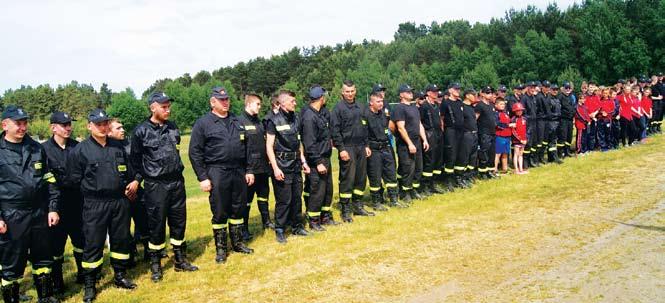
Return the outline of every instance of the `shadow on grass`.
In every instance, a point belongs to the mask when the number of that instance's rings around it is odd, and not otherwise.
[[[656,226],[644,225],[627,223],[613,220],[611,220],[612,222],[627,226],[628,226],[641,229],[655,231],[661,232],[665,232],[665,226]]]

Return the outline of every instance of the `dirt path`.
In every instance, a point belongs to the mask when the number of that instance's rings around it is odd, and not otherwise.
[[[492,302],[665,302],[665,200],[661,200],[655,207],[645,210],[627,221],[620,221],[612,217],[597,218],[601,221],[606,221],[614,225],[609,230],[603,233],[593,241],[572,252],[555,266],[546,270],[508,279],[486,291],[468,296],[474,287],[464,287],[461,282],[451,281],[413,298],[409,302],[479,301]],[[622,213],[626,209],[617,209],[616,214]],[[522,265],[517,262],[516,267]]]

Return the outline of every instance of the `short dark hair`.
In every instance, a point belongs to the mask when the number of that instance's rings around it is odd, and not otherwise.
[[[349,87],[355,86],[355,83],[351,80],[347,79],[343,81],[343,85]]]
[[[379,91],[375,92],[374,92],[370,94],[370,98],[372,97],[376,97],[383,98],[381,92]]]
[[[258,102],[263,102],[263,100],[261,96],[257,94],[253,93],[246,93],[244,97],[244,102],[246,106],[250,100],[254,99],[258,99],[260,101]]]

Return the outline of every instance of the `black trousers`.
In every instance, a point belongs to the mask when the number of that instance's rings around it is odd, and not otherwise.
[[[478,160],[479,140],[479,135],[475,132],[464,132],[464,140],[459,155],[461,157],[460,161],[460,165],[465,166],[467,170],[472,170],[476,169]]]
[[[435,174],[435,172],[437,176],[441,174],[441,168],[443,164],[443,134],[440,130],[438,131],[431,131],[427,133],[427,138],[429,145],[429,150],[423,152],[423,162],[422,177],[427,179],[431,179]]]
[[[598,130],[597,121],[595,121],[591,120],[589,127],[588,125],[586,131],[587,140],[586,138],[587,146],[587,150],[591,151],[595,150],[597,146],[597,140]]]
[[[631,143],[635,140],[637,131],[636,126],[633,120],[629,120],[622,117],[620,119],[620,136],[622,145],[625,146]]]
[[[602,121],[604,120],[598,120],[597,124],[598,140],[601,150],[605,151],[610,149],[613,147],[612,138],[613,137],[612,132],[612,124],[611,120]]]
[[[330,211],[331,207],[333,191],[332,180],[332,172],[330,160],[329,158],[323,160],[327,171],[325,174],[320,174],[316,168],[318,164],[314,163],[309,164],[311,171],[306,177],[309,188],[309,198],[306,207],[308,217],[317,217],[321,215],[321,211]]]
[[[410,190],[415,188],[415,179],[417,172],[417,168],[419,165],[422,169],[422,144],[419,139],[412,142],[416,147],[416,153],[412,155],[409,151],[408,146],[403,140],[399,139],[397,142],[397,152],[398,158],[397,177],[401,184],[401,190]]]
[[[130,202],[126,198],[108,199],[92,199],[84,197],[83,209],[82,213],[83,217],[83,222],[84,248],[82,266],[86,273],[90,273],[98,271],[103,262],[103,252],[107,234],[108,234],[110,242],[110,258],[112,267],[116,270],[122,270],[126,269],[130,258],[130,246],[131,242],[130,225]]]
[[[559,122],[559,125],[557,129],[557,142],[560,144],[557,146],[563,147],[570,148],[572,140],[573,126],[573,120],[571,119],[562,118]]]
[[[276,229],[284,230],[289,224],[294,228],[302,226],[302,192],[303,180],[300,172],[294,173],[284,172],[285,179],[283,181],[279,181],[274,178],[272,178],[273,189],[276,203],[275,206],[275,223]]]
[[[255,195],[256,195],[257,204],[265,203],[267,206],[269,195],[269,180],[270,176],[269,173],[259,173],[254,175],[255,179],[254,183],[250,186],[247,187],[246,210],[244,215],[244,219],[247,220],[249,216],[250,208]]]
[[[464,135],[464,131],[452,128],[446,128],[444,132],[444,144],[445,162],[444,169],[446,174],[452,174],[456,171],[463,171],[464,169],[458,161],[458,156],[459,150],[463,143]]]
[[[524,150],[524,154],[528,156],[529,155],[536,152],[536,148],[538,143],[538,135],[537,120],[533,119],[534,120],[527,120],[527,143]]]
[[[246,208],[247,190],[247,184],[245,178],[245,168],[225,168],[214,166],[208,168],[208,175],[212,184],[212,189],[210,193],[209,199],[212,215],[212,229],[225,229],[229,224],[238,225],[243,224],[243,217]]]
[[[46,211],[42,210],[3,209],[2,213],[4,221],[7,226],[7,232],[0,235],[0,261],[2,281],[3,286],[8,284],[21,282],[28,259],[32,265],[33,274],[37,274],[50,273],[53,262],[53,256],[51,246],[51,233],[48,226]]]
[[[82,227],[82,212],[83,198],[78,191],[62,190],[61,208],[59,212],[60,221],[58,225],[50,228],[51,234],[53,254],[56,261],[62,261],[64,258],[64,252],[67,239],[69,237],[72,244],[74,254],[82,254],[84,246]]]
[[[145,189],[144,196],[145,205],[147,210],[149,231],[149,249],[159,251],[165,249],[165,231],[167,223],[169,227],[170,241],[172,246],[182,246],[185,240],[185,234],[187,213],[186,208],[186,196],[184,183],[184,179],[166,181],[150,179],[144,179],[144,186]]]
[[[346,150],[350,158],[348,161],[343,161],[340,157],[339,162],[340,169],[339,172],[339,195],[341,199],[349,199],[353,197],[358,198],[362,198],[365,189],[367,176],[366,166],[367,160],[365,146],[359,145],[354,146],[347,146]]]
[[[613,148],[618,148],[621,140],[621,122],[615,119],[612,119],[611,125],[612,133],[612,144]]]
[[[482,173],[488,171],[493,170],[494,166],[495,150],[495,146],[496,142],[494,134],[480,134],[478,137],[479,144],[478,159],[478,171]]]
[[[382,189],[382,180],[386,188],[397,188],[396,169],[395,158],[391,146],[387,144],[380,149],[372,149],[372,153],[367,162],[367,171],[369,182],[370,192],[380,192]]]
[[[131,201],[130,206],[130,210],[131,218],[134,224],[134,232],[133,237],[135,241],[139,241],[148,240],[150,236],[149,232],[148,221],[148,215],[145,204],[144,197],[144,189],[140,186],[137,192],[137,197],[136,201]]]
[[[535,134],[536,138],[535,137],[534,144],[536,149],[540,149],[543,148],[543,142],[545,138],[545,134],[547,125],[547,121],[542,119],[537,119],[536,126]]]
[[[663,118],[663,111],[664,113],[663,103],[665,103],[661,100],[657,101],[653,101],[653,116],[652,120],[653,124],[657,125],[661,125]]]
[[[558,121],[547,121],[546,127],[546,131],[545,142],[547,142],[547,150],[550,155],[557,152],[558,142],[558,138],[557,131],[559,123]],[[552,159],[548,158],[549,161],[553,161],[555,159]]]

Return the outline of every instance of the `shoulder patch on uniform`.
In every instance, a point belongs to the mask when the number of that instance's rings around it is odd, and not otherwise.
[[[278,131],[282,131],[289,130],[291,129],[290,125],[286,124],[288,125],[282,125],[276,126],[276,130]]]
[[[249,130],[256,130],[256,126],[252,125],[248,125],[244,127],[246,128],[244,129]]]
[[[34,163],[34,169],[39,170],[40,168],[41,170],[43,166],[41,162],[38,161]]]
[[[123,172],[127,171],[127,166],[125,165],[118,165],[117,167],[119,172]]]

